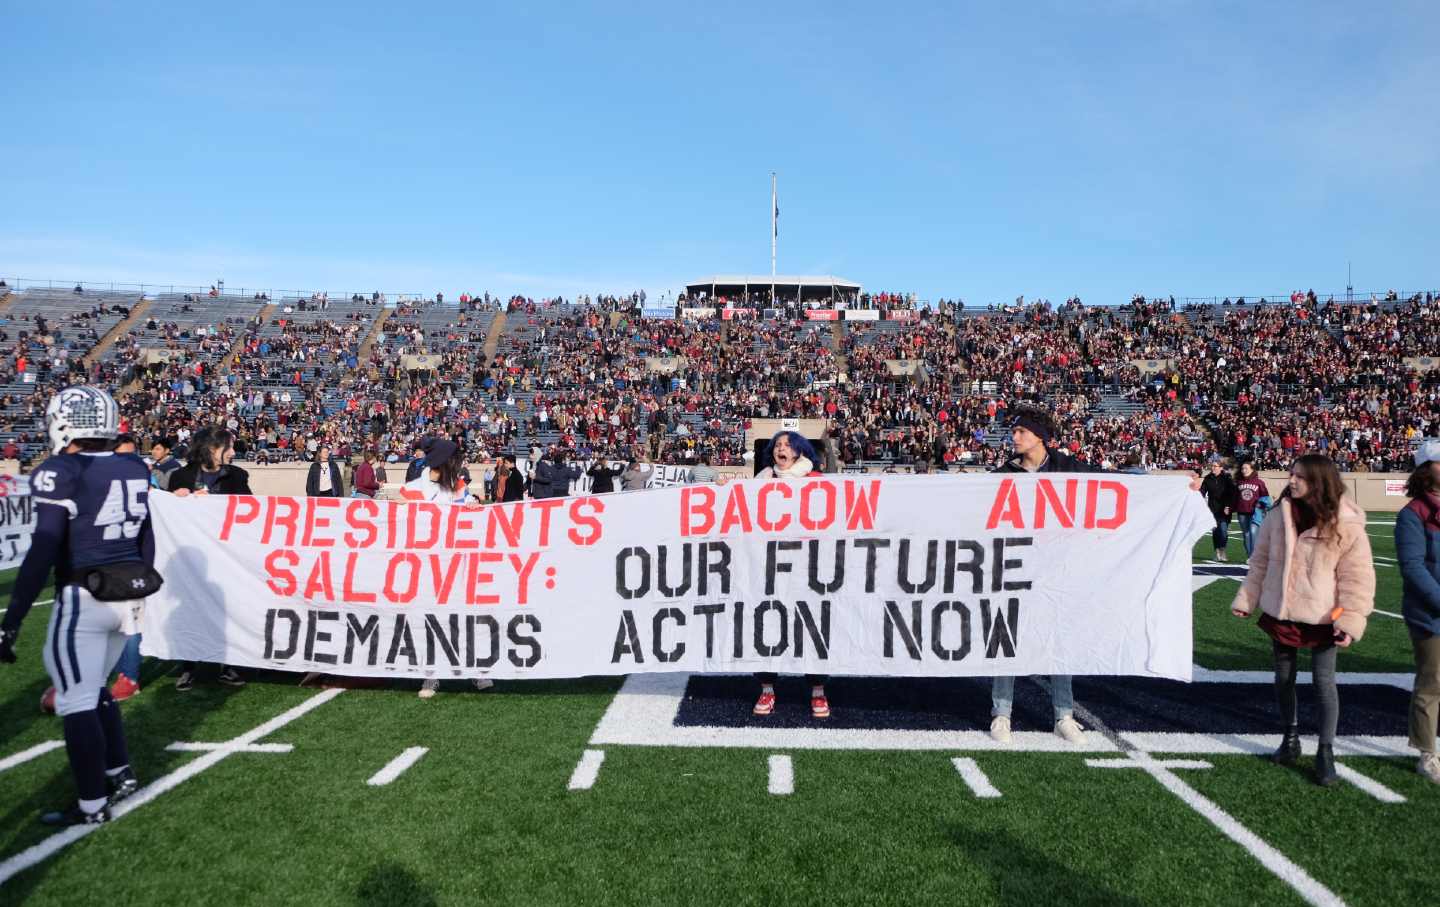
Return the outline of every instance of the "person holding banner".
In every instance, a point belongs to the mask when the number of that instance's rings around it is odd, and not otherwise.
[[[247,471],[232,464],[235,456],[233,433],[218,425],[204,427],[195,434],[187,458],[187,464],[173,473],[170,480],[170,491],[179,497],[212,494],[223,495],[252,495]],[[192,660],[182,663],[175,687],[177,691],[186,692],[192,689],[197,665]],[[218,679],[221,684],[237,687],[244,686],[246,681],[233,666],[222,665]]]
[[[993,471],[1001,473],[1038,472],[1082,473],[1103,471],[1079,460],[1057,447],[1052,449],[1056,433],[1055,423],[1047,413],[1034,408],[1017,408],[1011,423],[1011,439],[1015,454]],[[1072,679],[1071,675],[1053,675],[1048,678],[1050,696],[1055,717],[1054,732],[1068,742],[1076,745],[1084,743],[1083,729],[1075,719]],[[1015,676],[996,676],[992,683],[992,720],[990,730],[991,737],[1001,743],[1012,743],[1011,717],[1013,711]]]
[[[1295,689],[1299,648],[1311,649],[1312,671],[1321,711],[1314,780],[1325,787],[1337,781],[1333,745],[1340,711],[1335,674],[1338,650],[1362,638],[1374,603],[1376,581],[1364,511],[1344,495],[1344,486],[1334,462],[1319,453],[1299,457],[1290,470],[1288,486],[1278,502],[1279,515],[1264,520],[1246,578],[1232,603],[1232,613],[1243,620],[1258,608],[1262,613],[1258,625],[1272,638],[1276,696],[1285,735],[1271,759],[1281,765],[1295,765],[1301,753]]]
[[[472,495],[463,479],[464,455],[458,445],[448,439],[436,438],[427,447],[421,474],[405,484],[401,491],[401,497],[406,500],[455,505],[479,504]],[[431,676],[424,680],[418,695],[421,699],[432,699],[438,690],[438,678]],[[477,691],[493,688],[493,681],[487,678],[474,678],[473,683]]]
[[[819,457],[810,441],[796,431],[783,430],[774,435],[762,453],[757,477],[784,480],[796,480],[822,474],[817,467]],[[761,685],[761,691],[752,712],[757,716],[767,716],[773,713],[776,701],[775,686],[778,675],[773,672],[760,672],[755,674]],[[824,685],[827,679],[825,675],[806,674],[806,682],[811,686],[811,712],[814,719],[829,718],[831,713]]]

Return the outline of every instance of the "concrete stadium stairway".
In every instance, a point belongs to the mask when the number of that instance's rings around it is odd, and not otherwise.
[[[134,326],[142,321],[154,304],[153,300],[143,299],[131,307],[129,315],[110,329],[81,360],[87,367],[98,361],[118,340],[126,335]]]
[[[217,370],[217,374],[227,374],[231,372],[242,351],[247,338],[247,331],[238,331],[236,341],[230,350],[221,361]],[[261,324],[267,323],[279,307],[277,302],[272,301],[266,304],[260,311],[257,316]]]
[[[488,329],[483,350],[483,363],[487,366],[492,362],[507,324],[507,314],[503,308],[497,312]]]
[[[384,307],[374,320],[371,329],[360,345],[357,355],[358,365],[357,371],[363,369],[382,333],[384,324],[396,310],[394,308]]]

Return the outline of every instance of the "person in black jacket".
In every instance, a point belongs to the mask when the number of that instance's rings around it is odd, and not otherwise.
[[[993,471],[1001,473],[1037,472],[1052,473],[1058,472],[1083,473],[1104,471],[1057,448],[1051,448],[1056,432],[1055,424],[1048,414],[1037,409],[1016,409],[1011,425],[1011,435],[1014,455]],[[1083,729],[1075,719],[1072,680],[1070,675],[1053,675],[1048,678],[1050,695],[1055,718],[1054,732],[1071,744],[1084,744]],[[1012,742],[1011,720],[1014,698],[1015,676],[996,676],[992,683],[992,711],[991,736],[1000,743]]]
[[[563,497],[568,496],[571,482],[579,478],[582,474],[578,467],[567,465],[565,450],[554,449],[535,464],[535,469],[532,478],[532,497],[537,499]]]
[[[345,496],[344,486],[340,466],[331,458],[329,446],[323,443],[317,449],[315,462],[311,463],[306,482],[306,496],[311,497],[333,497],[340,498]]]
[[[525,494],[525,480],[518,469],[516,458],[512,455],[502,455],[498,463],[495,481],[495,487],[492,493],[494,501],[505,502],[523,501]]]
[[[231,462],[235,455],[233,434],[221,426],[202,428],[194,437],[186,465],[175,471],[170,479],[170,489],[176,496],[199,495],[252,495],[247,472]],[[192,689],[196,667],[195,661],[183,662],[176,683],[177,691],[185,692]],[[223,664],[218,678],[221,683],[231,686],[244,686],[246,682],[234,667]]]
[[[1222,562],[1228,561],[1227,551],[1229,526],[1238,500],[1238,488],[1233,478],[1225,471],[1223,462],[1216,457],[1209,464],[1210,472],[1203,480],[1200,487],[1201,493],[1205,498],[1216,523],[1212,536],[1215,560]]]
[[[615,480],[622,475],[625,470],[621,467],[611,467],[603,460],[596,459],[587,472],[591,480],[591,492],[597,494],[612,493],[615,489]]]

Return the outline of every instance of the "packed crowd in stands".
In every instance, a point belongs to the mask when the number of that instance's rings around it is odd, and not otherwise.
[[[216,291],[146,301],[150,307],[94,355],[90,353],[140,300],[57,291],[20,293],[0,320],[0,443],[28,460],[41,453],[40,425],[48,393],[71,382],[95,381],[120,389],[130,432],[186,436],[205,423],[234,428],[247,458],[268,462],[309,459],[326,442],[344,459],[369,448],[403,460],[419,436],[442,433],[459,440],[475,460],[560,445],[578,459],[745,463],[744,428],[754,418],[826,419],[843,464],[887,462],[921,470],[994,466],[1004,455],[1006,412],[1018,404],[1040,404],[1056,415],[1063,445],[1084,459],[1116,467],[1195,468],[1218,454],[1253,459],[1260,468],[1282,468],[1306,450],[1324,451],[1349,471],[1401,469],[1418,438],[1440,434],[1440,372],[1427,357],[1440,356],[1440,304],[1432,293],[1345,303],[1298,291],[1286,301],[1177,307],[1173,299],[1136,298],[1114,307],[1034,302],[976,309],[957,301],[918,310],[912,320],[813,322],[794,317],[683,320],[645,317],[645,294],[549,300],[462,293],[459,303],[409,298],[390,306],[383,296],[231,297]],[[915,307],[913,295],[877,292],[846,301],[886,312]]]

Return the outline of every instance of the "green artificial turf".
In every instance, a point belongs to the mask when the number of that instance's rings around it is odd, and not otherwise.
[[[768,794],[766,749],[610,747],[593,789],[568,791],[567,782],[620,679],[501,683],[485,694],[456,683],[431,701],[418,700],[412,682],[390,690],[347,690],[264,739],[295,746],[290,754],[236,753],[1,886],[0,904],[95,905],[185,903],[344,905],[532,904],[1025,904],[1302,904],[1303,899],[1252,856],[1142,770],[1086,767],[1095,754],[969,752],[1003,797],[975,798],[944,752],[792,751],[796,789],[789,797]],[[1403,804],[1383,804],[1351,785],[1317,789],[1304,773],[1245,756],[1205,756],[1212,769],[1176,769],[1176,774],[1351,905],[1434,904],[1433,839],[1440,822],[1440,789],[1418,777],[1409,759],[1350,759],[1346,763],[1409,799]],[[232,739],[319,694],[289,675],[263,674],[238,691],[204,679],[188,694],[175,692],[165,665],[146,659],[141,694],[123,705],[135,764],[147,782],[203,757],[164,749],[172,741],[220,742]],[[0,758],[60,735],[59,722],[36,708],[46,681],[39,659],[48,607],[38,607],[26,623],[17,665],[0,667]],[[50,836],[33,816],[74,796],[64,752],[57,750],[0,774],[0,861]],[[1254,626],[1227,613],[1236,582],[1222,579],[1195,594],[1196,661],[1209,669],[1269,670],[1269,640]],[[1342,671],[1404,672],[1412,668],[1402,621],[1377,615],[1362,641],[1340,658]],[[366,781],[409,746],[430,750],[388,787]],[[1398,612],[1398,574],[1381,565],[1377,607]],[[1375,555],[1393,557],[1393,545],[1376,536]],[[1231,561],[1244,559],[1236,538]],[[0,577],[2,596],[14,574]]]

